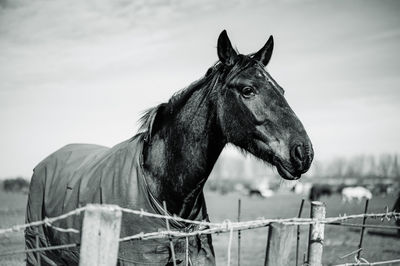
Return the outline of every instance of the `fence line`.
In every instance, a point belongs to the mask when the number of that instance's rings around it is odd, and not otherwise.
[[[114,208],[123,212],[144,216],[177,221],[186,223],[199,225],[201,227],[228,228],[233,227],[233,230],[244,229],[250,229],[267,226],[272,223],[279,223],[289,225],[310,225],[318,223],[331,224],[351,219],[364,218],[378,218],[390,220],[391,218],[400,219],[400,212],[394,212],[374,213],[350,215],[346,215],[335,217],[330,217],[321,219],[305,218],[289,218],[269,219],[263,218],[255,220],[240,222],[232,222],[227,220],[221,223],[216,223],[204,221],[198,221],[185,219],[174,215],[172,216],[152,213],[145,211],[142,209],[139,211],[115,206]],[[79,231],[73,228],[60,228],[51,224],[56,221],[64,219],[70,216],[79,214],[87,209],[86,206],[74,210],[56,217],[47,218],[47,217],[42,220],[10,227],[11,228],[0,229],[0,235],[8,233],[20,231],[28,227],[44,225],[50,226],[57,230],[67,232],[78,233]],[[391,228],[395,228],[393,225]],[[178,232],[177,230],[172,232]]]
[[[305,218],[300,220],[295,218],[290,218],[286,219],[263,219],[244,222],[229,222],[225,221],[221,223],[195,222],[204,226],[197,230],[190,232],[185,232],[168,230],[146,233],[140,233],[122,238],[118,241],[141,240],[158,239],[172,237],[179,238],[199,235],[230,232],[231,227],[233,231],[239,231],[269,226],[272,223],[279,223],[289,225],[309,225],[319,223],[349,227],[387,229],[400,229],[400,226],[378,225],[367,225],[346,223],[334,222],[330,222],[330,220],[324,219],[317,219]],[[52,228],[57,231],[67,233],[80,233],[79,230],[72,228],[62,228],[52,225],[50,221],[42,220],[45,222],[35,222],[27,224],[13,226],[13,227],[5,229],[0,229],[0,235],[8,233],[21,231],[21,230],[31,226],[38,226],[43,224]],[[350,215],[352,216],[332,217],[328,219],[338,219],[343,220],[361,218],[359,215]],[[373,217],[382,217],[386,216],[386,213],[380,213],[376,214],[373,214]],[[394,218],[399,219],[400,214],[396,213],[393,213]],[[164,219],[172,219],[171,216],[164,216]],[[214,225],[211,229],[206,227],[210,224]],[[392,213],[387,213],[389,218]]]
[[[341,222],[351,219],[364,218],[380,218],[381,220],[400,219],[400,212],[389,212],[387,208],[384,213],[367,213],[352,215],[345,215],[336,217],[322,218],[300,218],[268,219],[263,218],[256,220],[241,222],[233,222],[226,220],[221,223],[215,223],[204,221],[194,221],[175,216],[158,214],[147,212],[142,209],[140,211],[124,208],[117,206],[110,206],[111,209],[132,214],[163,219],[168,223],[169,220],[173,220],[186,223],[199,225],[198,230],[189,232],[175,231],[168,228],[164,231],[141,233],[121,238],[117,242],[132,240],[142,240],[164,238],[186,238],[186,242],[188,237],[205,234],[223,233],[230,232],[230,238],[228,248],[228,254],[230,253],[232,237],[232,233],[235,231],[258,228],[268,226],[273,223],[287,225],[315,225],[322,224],[347,225]],[[79,215],[84,211],[89,209],[98,208],[103,205],[88,205],[56,217],[46,218],[40,221],[13,226],[9,228],[0,229],[0,236],[8,233],[20,231],[29,227],[44,225],[49,226],[58,231],[68,233],[81,233],[73,228],[61,228],[52,224],[55,222],[61,220],[73,215]],[[1,254],[0,256],[11,255],[21,253],[38,252],[50,250],[70,248],[80,246],[76,243],[46,247],[41,247],[27,250],[13,251]],[[367,264],[359,260],[354,263],[342,264],[338,266],[361,265],[381,265],[400,261],[400,260],[395,260],[371,263]],[[366,227],[369,225],[360,225],[351,224],[351,226]],[[394,229],[395,228],[400,229],[400,227],[388,226],[386,228]],[[230,262],[230,256],[228,256],[228,262]],[[385,228],[383,225],[378,228]]]

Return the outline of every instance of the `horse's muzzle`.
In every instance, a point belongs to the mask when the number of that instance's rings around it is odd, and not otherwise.
[[[290,151],[291,162],[296,173],[296,174],[300,175],[308,171],[311,165],[311,163],[313,159],[314,154],[312,146],[310,142],[305,142],[307,143],[297,143],[293,145]]]

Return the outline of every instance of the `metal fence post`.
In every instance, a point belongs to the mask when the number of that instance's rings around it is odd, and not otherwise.
[[[357,254],[357,259],[360,260],[361,256],[362,247],[363,239],[365,228],[366,227],[362,227],[361,230],[360,240],[358,248],[359,248],[359,250]],[[367,198],[365,204],[364,214],[367,214],[368,209],[369,201]],[[363,221],[362,225],[364,226],[366,222],[367,216],[363,217]]]
[[[238,266],[240,266],[240,262],[241,246],[241,230],[238,230],[238,253],[237,257],[238,261]],[[238,214],[237,221],[240,222],[241,214],[241,200],[239,197],[238,202]]]
[[[121,221],[121,210],[116,205],[104,205],[88,204],[84,214],[84,218],[83,222],[80,255],[80,266],[85,266],[94,265],[103,266],[116,265],[117,261]]]
[[[299,250],[300,234],[300,225],[297,225],[297,231],[296,248],[295,265],[298,266],[299,256]],[[298,214],[298,218],[301,218],[301,216],[305,200],[303,198],[300,205],[299,213]]]

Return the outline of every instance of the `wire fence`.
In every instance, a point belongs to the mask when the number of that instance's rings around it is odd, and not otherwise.
[[[277,219],[263,218],[249,221],[237,222],[226,220],[221,223],[217,223],[204,221],[189,220],[173,215],[174,216],[151,213],[143,210],[135,210],[114,206],[112,207],[125,213],[127,213],[168,220],[174,220],[178,222],[183,222],[189,224],[199,225],[200,228],[205,227],[211,227],[207,229],[202,229],[188,233],[177,231],[162,231],[135,235],[130,237],[137,237],[141,236],[144,239],[150,238],[181,237],[192,236],[197,234],[218,233],[227,232],[233,229],[234,231],[241,230],[258,228],[267,226],[272,223],[276,223],[288,225],[301,225],[322,224],[345,225],[360,227],[372,227],[396,229],[400,229],[400,227],[394,226],[385,226],[353,224],[339,223],[347,220],[363,218],[372,218],[390,221],[392,219],[400,219],[400,212],[390,211],[387,210],[381,213],[373,213],[349,215],[341,215],[337,217],[330,217],[321,219],[305,218],[281,218]],[[88,208],[85,206],[66,213],[56,217],[46,218],[42,220],[13,226],[9,228],[0,229],[0,235],[8,233],[17,232],[25,229],[29,227],[44,225],[51,227],[57,231],[71,233],[79,233],[78,229],[70,228],[60,228],[53,225],[54,222],[67,218],[67,217],[79,214],[85,211]]]
[[[135,210],[124,208],[117,206],[112,206],[113,210],[118,210],[122,212],[142,216],[164,219],[167,223],[171,220],[188,224],[198,225],[198,229],[190,232],[186,232],[169,229],[155,232],[141,233],[120,238],[119,242],[134,240],[142,240],[167,238],[171,240],[173,238],[186,238],[208,234],[225,233],[229,233],[228,264],[230,263],[230,250],[233,232],[264,227],[274,224],[293,225],[303,226],[308,225],[324,224],[328,225],[345,226],[364,228],[400,229],[398,226],[378,225],[371,225],[348,223],[344,223],[344,221],[362,218],[372,218],[390,221],[392,219],[400,220],[400,212],[387,211],[388,209],[381,213],[367,213],[351,215],[343,215],[336,217],[330,217],[321,219],[309,218],[293,218],[273,219],[261,218],[256,220],[235,222],[228,220],[218,223],[203,221],[188,220],[180,217],[153,213],[142,210]],[[67,233],[82,233],[74,228],[61,228],[53,224],[58,221],[74,215],[78,215],[85,211],[89,208],[93,208],[93,205],[88,205],[74,210],[56,217],[46,218],[42,220],[13,226],[9,228],[0,229],[0,238],[10,233],[18,232],[30,227],[40,226],[44,225],[60,232]],[[0,254],[0,256],[7,256],[31,252],[41,252],[50,250],[74,248],[79,247],[80,243],[70,243],[70,244],[21,250],[14,250]],[[380,262],[368,262],[363,259],[356,259],[356,263],[341,264],[337,266],[354,265],[381,265],[391,263],[400,262],[400,259]]]

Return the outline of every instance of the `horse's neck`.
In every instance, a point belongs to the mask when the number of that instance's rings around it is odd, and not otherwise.
[[[145,152],[145,168],[149,174],[148,176],[150,189],[156,198],[160,201],[166,201],[168,210],[182,217],[189,217],[198,212],[201,207],[203,186],[207,179],[215,163],[225,144],[222,137],[220,130],[217,126],[217,120],[215,106],[211,105],[211,101],[202,101],[202,96],[198,93],[194,93],[185,105],[169,124],[163,127],[160,131],[155,134]]]

